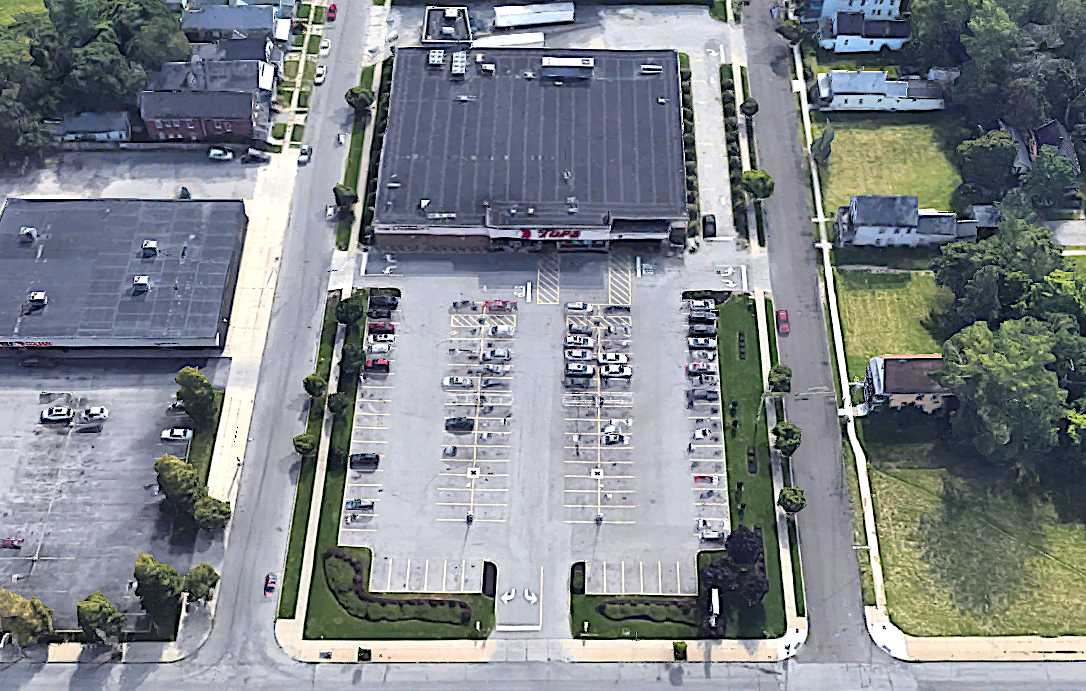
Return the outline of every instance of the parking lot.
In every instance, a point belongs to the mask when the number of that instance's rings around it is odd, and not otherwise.
[[[637,276],[637,255],[620,249],[608,254],[505,253],[500,255],[399,255],[370,257],[366,285],[398,286],[404,293],[393,319],[396,331],[388,376],[367,377],[360,389],[351,453],[381,453],[378,471],[349,474],[347,497],[373,500],[373,511],[341,526],[341,542],[373,547],[376,559],[370,585],[376,590],[458,589],[460,565],[493,561],[499,568],[498,624],[567,635],[566,595],[569,564],[582,559],[588,563],[588,587],[595,592],[687,593],[696,587],[695,552],[707,544],[698,539],[701,528],[728,528],[719,401],[689,400],[686,364],[695,361],[687,348],[687,309],[679,298],[687,276],[681,262],[646,253]],[[566,374],[567,365],[591,365],[591,374]],[[446,431],[446,420],[465,417],[462,430]],[[568,302],[585,302],[591,312],[565,310]],[[516,308],[495,307],[495,301],[516,302]]]
[[[24,538],[22,549],[0,552],[0,575],[5,587],[26,597],[38,597],[53,610],[56,629],[77,629],[75,603],[98,589],[122,610],[133,615],[127,624],[138,627],[141,609],[130,584],[137,554],[142,550],[185,573],[192,564],[214,559],[219,547],[202,534],[194,544],[171,544],[170,519],[159,512],[154,460],[167,453],[185,457],[187,442],[164,442],[159,438],[164,427],[186,426],[187,417],[166,414],[178,386],[172,381],[181,367],[191,364],[203,367],[204,361],[118,359],[82,359],[57,362],[54,367],[29,369],[17,366],[20,359],[4,358],[0,363],[0,419],[8,421],[0,435],[0,536]],[[53,406],[72,407],[78,413],[72,422],[41,423],[39,414]],[[81,422],[78,412],[90,407],[106,407],[109,416],[101,423]],[[205,369],[214,382],[226,373]]]

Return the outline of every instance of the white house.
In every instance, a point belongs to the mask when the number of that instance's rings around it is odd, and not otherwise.
[[[900,12],[900,0],[820,0],[815,0],[810,3],[810,9],[819,11],[819,17],[832,17],[837,11],[861,12],[866,19],[896,19]]]
[[[958,221],[954,212],[919,208],[917,196],[906,195],[860,195],[851,197],[849,206],[838,209],[835,225],[838,247],[860,246],[881,247],[927,247],[962,240],[975,240],[977,235],[976,220]]]
[[[890,80],[885,71],[855,71],[834,70],[817,75],[817,101],[819,110],[828,111],[923,111],[940,110],[945,107],[942,88],[939,83],[913,77],[902,80]]]
[[[823,49],[839,53],[874,52],[900,50],[909,39],[910,29],[908,20],[892,19],[867,19],[862,11],[837,11],[832,16],[820,18],[818,22],[819,44]]]

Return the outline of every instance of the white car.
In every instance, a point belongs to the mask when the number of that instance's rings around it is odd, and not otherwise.
[[[307,165],[311,161],[312,155],[312,147],[309,145],[302,145],[299,152],[299,157],[297,162],[299,166]]]
[[[565,347],[594,349],[595,345],[593,339],[587,336],[581,335],[567,335],[565,338]]]
[[[699,428],[694,431],[693,436],[693,440],[700,440],[709,437],[713,434],[713,430],[710,428]]]
[[[160,436],[162,441],[188,441],[192,439],[193,431],[187,428],[171,428],[162,431]]]
[[[334,205],[326,205],[325,214],[325,220],[330,221],[335,220],[339,213],[338,207]]]
[[[508,325],[498,325],[496,326],[490,326],[487,330],[487,335],[493,337],[511,337],[515,336],[515,327]]]
[[[593,359],[593,352],[585,349],[568,349],[564,351],[564,358],[569,361],[588,361]]]
[[[330,51],[330,46],[331,44],[330,39],[325,38],[320,42],[319,47],[319,56],[327,56]]]
[[[565,374],[572,376],[583,376],[590,377],[595,374],[595,366],[576,362],[567,362],[565,366]]]
[[[629,363],[629,359],[627,355],[619,353],[600,353],[598,356],[598,362],[602,365],[625,365]]]
[[[211,147],[208,152],[208,159],[216,161],[229,161],[233,159],[234,155],[232,151],[223,147]]]
[[[81,415],[82,420],[87,421],[105,421],[108,417],[109,413],[108,409],[101,407],[91,407],[83,411]]]
[[[71,408],[60,406],[49,407],[46,411],[41,411],[40,418],[40,422],[70,422],[74,416],[74,412]]]
[[[453,388],[469,388],[473,386],[473,381],[471,378],[454,376],[446,377],[442,380],[442,386]]]
[[[371,343],[367,348],[367,352],[370,354],[388,354],[391,350],[391,343]]]
[[[326,67],[323,65],[317,65],[314,78],[314,85],[321,85],[324,83],[326,76]]]
[[[569,302],[564,305],[566,313],[575,314],[588,314],[592,313],[594,309],[592,305],[584,302]]]
[[[705,337],[692,337],[687,339],[689,348],[692,349],[717,349],[717,341],[715,338]]]
[[[710,299],[705,299],[701,300],[690,300],[690,307],[691,311],[711,311],[716,309],[716,304],[714,300]]]
[[[481,358],[485,362],[496,361],[509,361],[511,358],[511,352],[507,349],[491,349],[493,350],[483,351]]]
[[[606,365],[600,368],[600,377],[619,378],[628,378],[632,377],[633,372],[631,367],[620,365]]]
[[[395,334],[370,334],[368,337],[370,344],[392,344],[395,340]]]

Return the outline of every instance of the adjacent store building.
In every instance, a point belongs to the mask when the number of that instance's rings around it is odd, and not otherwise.
[[[101,347],[222,347],[225,343],[247,223],[242,201],[97,199],[89,200],[44,200],[8,199],[0,216],[0,348]]]
[[[451,49],[401,48],[396,51],[386,131],[380,161],[373,225],[378,245],[446,248],[518,246],[527,241],[558,241],[567,247],[604,249],[613,240],[667,241],[673,231],[682,238],[687,222],[678,59],[674,51],[617,51],[537,49],[475,49],[458,46]]]

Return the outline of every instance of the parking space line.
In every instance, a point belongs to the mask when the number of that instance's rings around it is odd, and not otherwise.
[[[601,465],[598,461],[590,460],[565,460],[564,463],[599,466]],[[635,461],[607,461],[602,465],[634,465]]]
[[[569,478],[602,480],[615,479],[634,479],[634,476],[630,475],[614,475],[598,477],[590,475],[586,476],[582,475],[568,475],[568,474],[563,477]]]
[[[597,506],[593,504],[564,504],[563,508],[588,509],[597,509]],[[636,509],[638,505],[615,504],[613,505],[606,505],[605,508],[626,509]]]
[[[362,385],[358,388],[365,389],[392,389],[394,386],[374,385]]]
[[[644,583],[643,562],[639,560],[639,570],[640,586],[639,593],[644,595]]]
[[[343,532],[377,532],[377,529],[373,528],[353,528],[343,527],[339,529]]]
[[[357,416],[390,416],[392,413],[384,412],[376,412],[356,411],[355,414]]]
[[[593,493],[597,490],[573,489],[564,489],[563,492],[574,493]],[[633,493],[637,490],[621,490],[620,493],[625,494]],[[571,477],[578,478],[584,476],[564,476],[567,477]],[[609,477],[615,477],[614,475]]]
[[[462,488],[450,487],[438,487],[437,490],[442,491],[463,491],[486,492],[505,492],[510,491],[506,488],[476,488],[466,487]]]
[[[387,441],[370,440],[360,439],[357,440],[353,438],[351,443],[364,443],[383,444],[387,444]]]
[[[560,297],[560,284],[561,280],[560,257],[556,254],[546,254],[540,255],[537,267],[536,304],[558,304]]]
[[[355,425],[352,429],[361,430],[386,430],[390,427],[380,426],[365,426]]]
[[[505,523],[507,519],[496,519],[474,518],[473,523]],[[435,522],[452,522],[463,523],[466,521],[461,518],[456,519],[440,518],[436,518]]]
[[[436,506],[457,506],[480,507],[502,507],[509,505],[505,503],[491,503],[469,502],[437,502]]]
[[[596,520],[563,520],[562,522],[566,524],[595,524]],[[611,525],[632,525],[637,523],[635,521],[609,520],[603,521]]]

